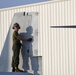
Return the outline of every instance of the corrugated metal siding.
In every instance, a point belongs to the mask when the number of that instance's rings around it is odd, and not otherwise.
[[[75,57],[76,53],[75,55],[76,51],[75,53],[76,48],[75,47],[76,43],[76,39],[74,38],[76,38],[75,34],[76,30],[75,28],[62,28],[58,29],[56,28],[52,29],[51,27],[50,32],[50,39],[48,40],[51,40],[49,45],[52,44],[50,48],[51,48],[51,63],[50,67],[51,65],[51,71],[52,69],[51,73],[53,73],[50,75],[75,75],[76,73],[75,69],[76,70],[75,64],[76,66],[76,55]],[[76,8],[75,2],[73,2],[73,0],[66,2],[55,3],[50,6],[53,8],[50,8],[54,10],[51,11],[51,17],[52,15],[51,20],[51,25],[56,26],[65,26],[63,25],[67,26],[72,25],[76,25],[76,11],[75,6]],[[50,54],[49,55],[50,57]]]
[[[76,75],[76,46],[75,47],[76,43],[76,29],[74,28],[52,28],[49,26],[59,26],[76,25],[76,1],[74,0],[70,0],[68,1],[48,2],[39,4],[20,7],[15,8],[5,9],[0,11],[0,36],[1,34],[0,43],[0,49],[1,51],[4,44],[4,41],[8,32],[9,27],[11,23],[13,15],[15,14],[13,13],[20,12],[39,12],[39,44],[38,48],[39,46],[39,52],[41,56],[42,54],[42,57],[43,75]]]

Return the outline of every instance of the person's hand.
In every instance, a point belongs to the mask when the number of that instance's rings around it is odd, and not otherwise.
[[[32,38],[30,38],[28,39],[26,40],[30,42],[32,41]]]

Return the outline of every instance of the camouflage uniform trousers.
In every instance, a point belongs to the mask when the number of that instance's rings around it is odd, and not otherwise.
[[[12,48],[13,52],[12,61],[12,67],[18,67],[19,63],[19,58],[20,50],[21,46],[20,45],[16,45],[14,44]]]

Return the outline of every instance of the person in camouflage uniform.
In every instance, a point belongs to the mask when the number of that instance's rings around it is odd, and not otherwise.
[[[12,63],[12,72],[16,72],[14,71],[19,72],[23,72],[23,70],[21,70],[18,68],[19,62],[19,55],[21,47],[22,44],[21,44],[20,40],[25,41],[30,41],[28,42],[32,41],[32,38],[26,39],[19,36],[18,32],[20,28],[19,24],[17,23],[15,23],[12,28],[14,29],[13,36],[12,34],[13,43],[12,50],[13,50]]]

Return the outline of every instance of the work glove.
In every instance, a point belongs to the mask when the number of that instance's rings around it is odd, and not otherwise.
[[[28,39],[26,40],[30,42],[32,41],[32,38],[30,38]]]

